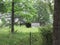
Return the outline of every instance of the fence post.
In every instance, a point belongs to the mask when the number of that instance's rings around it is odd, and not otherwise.
[[[31,31],[30,34],[30,45],[32,45],[31,38]]]

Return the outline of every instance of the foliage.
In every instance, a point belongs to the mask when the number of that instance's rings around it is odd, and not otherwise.
[[[5,18],[0,19],[2,20],[2,26],[6,24]]]
[[[51,2],[47,0],[46,2],[46,0],[42,1],[43,0],[37,0],[34,6],[37,10],[37,12],[38,16],[36,21],[40,22],[41,25],[45,25],[49,23],[50,23],[50,18],[51,16],[49,15],[53,15],[53,8],[52,3],[49,3]]]
[[[48,0],[47,1],[47,3],[44,2],[40,0],[14,0],[14,6],[15,18],[16,16],[19,17],[21,19],[23,19],[27,22],[31,22],[29,23],[34,22],[40,22],[42,26],[43,25],[44,25],[50,22],[49,19],[50,14],[53,14],[53,4],[52,6],[53,2],[52,0],[52,2]],[[12,8],[12,0],[4,0],[6,1],[0,0],[0,6],[1,4],[0,8],[0,12],[7,13],[11,13],[12,11],[11,12]],[[3,4],[3,5],[2,6],[2,4]]]
[[[15,17],[17,15],[21,18],[22,16],[22,20],[23,19],[27,22],[31,22],[35,19],[32,18],[36,17],[36,12],[37,12],[35,8],[33,7],[34,3],[33,4],[34,0],[29,0],[31,1],[27,0],[23,1],[25,0],[14,0],[14,9]],[[4,13],[11,13],[12,11],[11,12],[12,8],[12,1],[10,0],[5,0],[4,2],[3,0],[3,5],[1,6],[0,7],[2,10],[1,9],[0,12],[2,12],[4,10]],[[3,9],[2,9],[2,8],[3,8]]]
[[[0,11],[1,13],[5,13],[6,11],[6,6],[4,1],[2,0],[0,0]]]
[[[22,0],[19,2],[18,2],[15,0],[15,14],[19,15],[23,18],[28,22],[32,22],[33,21],[33,17],[36,16],[36,10],[33,6],[34,4],[32,2],[33,0],[28,1],[30,0],[24,0],[26,1]]]
[[[42,45],[52,45],[52,35],[53,31],[51,26],[44,26],[46,27],[41,27],[40,29],[40,33],[42,36],[43,41]]]

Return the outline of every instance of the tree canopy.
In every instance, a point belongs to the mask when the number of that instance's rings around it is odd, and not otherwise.
[[[14,16],[16,17],[20,17],[20,18],[25,20],[27,22],[34,22],[47,23],[49,22],[49,18],[50,14],[53,14],[53,7],[52,3],[53,5],[53,0],[52,1],[46,0],[48,1],[43,0],[45,1],[39,0],[14,0]],[[11,13],[12,11],[11,12],[12,8],[12,0],[3,0],[5,1],[1,0],[0,1],[0,12],[7,13]]]

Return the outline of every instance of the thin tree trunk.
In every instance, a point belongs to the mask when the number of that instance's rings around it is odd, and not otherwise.
[[[11,31],[13,34],[14,30],[14,0],[12,0],[12,12],[11,21],[12,19],[11,26]]]
[[[60,0],[55,0],[54,11],[54,17],[53,30],[53,45],[60,45]]]

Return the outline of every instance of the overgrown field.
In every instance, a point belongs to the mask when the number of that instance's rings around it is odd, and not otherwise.
[[[22,26],[20,27],[20,26],[15,26],[15,33],[11,34],[11,32],[10,32],[11,29],[7,27],[2,27],[0,28],[0,45],[30,45],[31,42],[31,45],[43,45],[43,42],[44,41],[43,38],[42,38],[43,36],[42,36],[39,28],[27,28],[25,26]],[[31,35],[30,35],[30,32],[31,32]],[[31,36],[31,37],[30,37]]]

